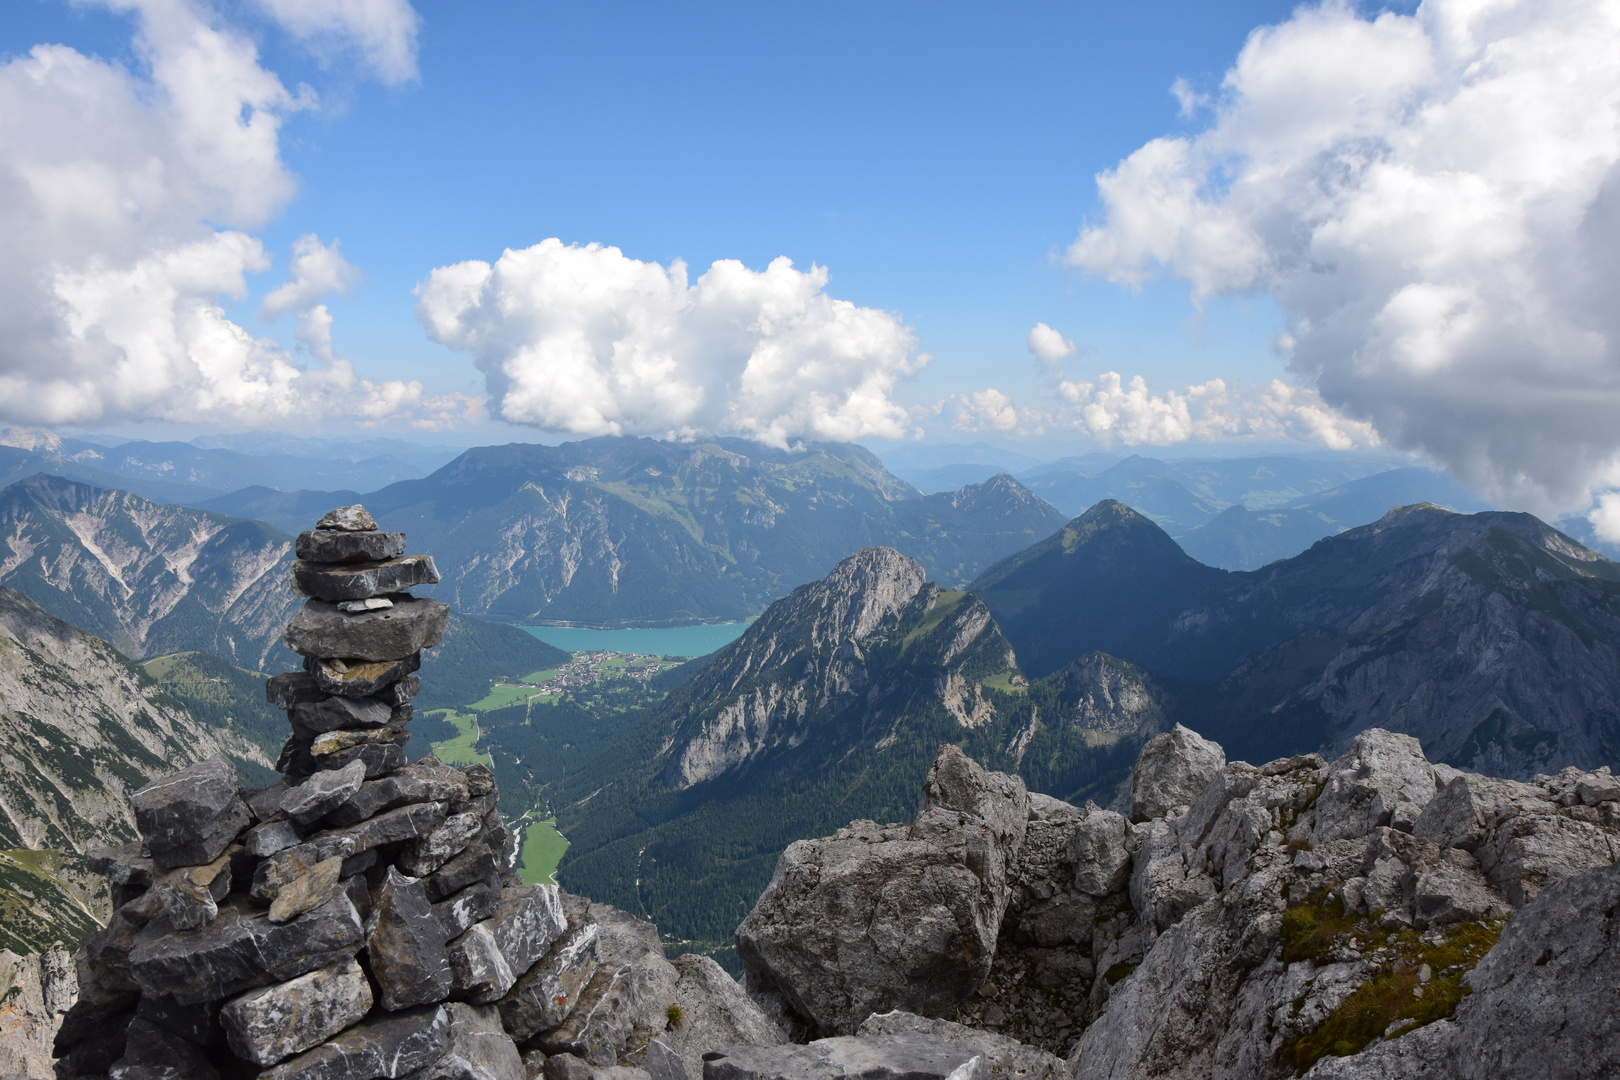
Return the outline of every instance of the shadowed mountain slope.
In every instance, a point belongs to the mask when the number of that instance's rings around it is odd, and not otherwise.
[[[1587,768],[1620,761],[1620,567],[1529,515],[1499,512],[1459,515],[1428,504],[1396,508],[1377,522],[1319,542],[1303,554],[1251,572],[1226,573],[1197,565],[1154,525],[1116,503],[1093,508],[1054,537],[991,568],[973,584],[1032,674],[1040,674],[1084,651],[1100,648],[1179,684],[1180,719],[1252,757],[1341,744],[1373,725],[1417,735],[1435,759],[1520,777],[1574,763]]]

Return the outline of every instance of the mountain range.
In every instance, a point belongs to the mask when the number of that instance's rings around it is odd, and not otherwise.
[[[1375,522],[1318,542],[1301,555],[1249,572],[1225,572],[1191,560],[1160,527],[1121,503],[1100,503],[1050,538],[990,568],[969,586],[992,611],[1029,675],[1042,676],[1088,650],[1113,654],[1177,685],[1177,718],[1255,759],[1343,744],[1357,731],[1376,725],[1418,736],[1429,756],[1456,766],[1521,777],[1574,764],[1589,768],[1620,760],[1620,566],[1528,515],[1495,511],[1463,516],[1426,503],[1397,508]]]
[[[459,610],[506,622],[542,622],[592,626],[663,625],[744,619],[803,582],[819,578],[851,551],[873,544],[890,545],[918,559],[938,581],[957,585],[1061,525],[1065,516],[1007,476],[928,497],[891,475],[873,454],[850,444],[809,444],[785,451],[735,438],[688,444],[606,437],[553,446],[526,444],[475,448],[423,479],[405,481],[363,495],[364,503],[385,527],[407,531],[415,549],[433,554],[446,575],[437,595]],[[285,528],[284,512],[306,521],[314,506],[330,506],[351,493],[251,491],[207,503],[214,511],[260,515]]]
[[[421,476],[454,457],[459,450],[420,446],[395,440],[360,442],[265,436],[202,439],[195,443],[134,440],[94,440],[19,429],[0,429],[0,487],[40,472],[71,478],[98,486],[126,490],[162,502],[194,503],[255,485],[284,490],[307,488],[353,488],[369,490],[403,479]]]

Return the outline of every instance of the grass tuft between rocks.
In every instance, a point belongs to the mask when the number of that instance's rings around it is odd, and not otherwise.
[[[1411,929],[1385,930],[1369,920],[1345,915],[1337,892],[1330,888],[1315,892],[1285,912],[1282,933],[1284,962],[1291,963],[1308,959],[1319,965],[1358,958],[1372,964],[1372,977],[1350,994],[1314,1031],[1286,1040],[1279,1049],[1278,1059],[1302,1076],[1320,1057],[1355,1055],[1378,1038],[1393,1039],[1440,1019],[1450,1017],[1469,989],[1462,980],[1496,943],[1506,919],[1466,923],[1421,933]]]

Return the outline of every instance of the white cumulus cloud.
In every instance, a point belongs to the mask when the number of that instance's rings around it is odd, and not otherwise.
[[[1062,334],[1043,322],[1037,322],[1026,337],[1026,344],[1029,351],[1045,364],[1055,364],[1076,352],[1077,346],[1072,340],[1064,338]]]
[[[1211,103],[1209,125],[1195,136],[1155,138],[1097,180],[1106,216],[1081,232],[1067,254],[1072,263],[1133,288],[1161,273],[1190,282],[1195,297],[1263,290],[1286,312],[1293,370],[1314,381],[1321,401],[1301,404],[1292,389],[1292,420],[1340,430],[1333,409],[1371,426],[1390,444],[1431,454],[1500,501],[1549,513],[1585,503],[1615,474],[1620,430],[1620,305],[1613,301],[1620,240],[1620,5],[1600,0],[1425,0],[1412,15],[1368,12],[1337,1],[1301,8],[1288,21],[1253,32]],[[1169,432],[1183,423],[1176,400],[1098,383],[1086,399],[1132,429]],[[1190,422],[1217,390],[1179,395]]]
[[[417,76],[417,37],[421,20],[408,0],[258,0],[263,8],[283,27],[325,56],[354,50],[382,81],[396,86]]]
[[[317,367],[303,366],[271,339],[257,338],[231,319],[223,301],[247,296],[247,276],[269,270],[271,259],[249,230],[283,210],[297,183],[280,159],[280,127],[289,113],[315,105],[307,90],[295,95],[261,64],[253,41],[221,22],[213,10],[185,0],[111,0],[106,6],[132,14],[141,73],[56,45],[43,45],[0,65],[0,231],[7,257],[0,259],[0,419],[39,425],[150,418],[256,426],[344,411],[369,418],[388,395],[410,399],[408,384],[395,392],[369,385],[330,353],[330,314],[320,302],[327,293],[351,287],[355,274],[336,249],[308,236],[297,243],[292,277],[265,304],[267,317],[294,311]]]
[[[433,340],[473,354],[503,420],[571,434],[634,434],[679,438],[708,433],[744,435],[780,446],[797,437],[839,440],[907,434],[906,412],[891,399],[897,381],[920,370],[929,357],[914,353],[914,336],[896,315],[827,296],[827,269],[797,270],[785,256],[756,272],[733,260],[718,260],[693,283],[679,259],[666,266],[627,257],[616,247],[568,245],[551,238],[526,249],[508,250],[493,264],[473,260],[436,269],[417,287],[419,317]]]

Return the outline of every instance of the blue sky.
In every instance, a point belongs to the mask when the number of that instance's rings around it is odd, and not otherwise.
[[[1252,27],[1287,15],[1286,3],[1032,4],[994,10],[971,4],[420,4],[420,77],[396,88],[377,84],[345,57],[326,67],[251,7],[226,8],[227,17],[252,32],[268,69],[320,92],[323,108],[291,115],[283,130],[282,157],[300,183],[296,199],[258,232],[277,263],[231,311],[246,328],[293,344],[290,318],[268,325],[254,314],[261,296],[280,282],[294,238],[308,232],[336,241],[367,282],[352,295],[331,300],[335,348],[373,378],[419,378],[431,388],[479,392],[483,382],[469,360],[427,340],[413,311],[412,288],[434,267],[558,237],[568,243],[603,242],[645,261],[683,258],[696,269],[727,257],[760,269],[778,255],[830,269],[832,296],[900,313],[935,360],[897,395],[912,404],[993,384],[1010,393],[1037,389],[1024,335],[1040,320],[1093,349],[1096,365],[1144,373],[1154,382],[1198,382],[1212,374],[1269,379],[1284,367],[1269,343],[1281,321],[1264,296],[1218,301],[1195,319],[1183,283],[1163,283],[1134,294],[1056,261],[1096,205],[1094,176],[1155,135],[1184,126],[1169,87],[1178,77],[1213,89]],[[133,66],[129,15],[38,0],[15,0],[0,30],[7,55],[55,41]]]

